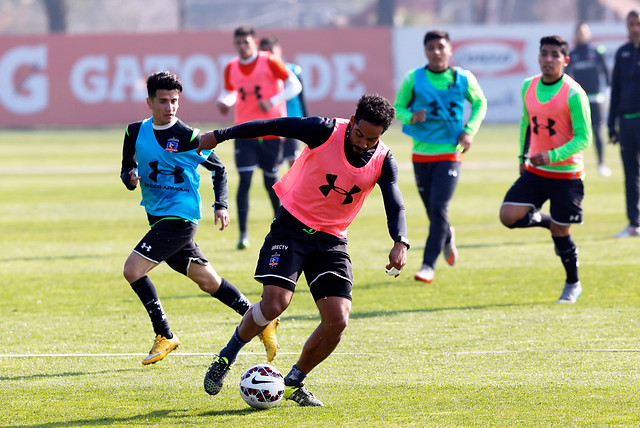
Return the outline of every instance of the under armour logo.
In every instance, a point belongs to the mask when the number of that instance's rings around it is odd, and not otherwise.
[[[438,116],[440,109],[440,108],[437,101],[433,101],[428,104],[431,108],[430,114],[434,116]],[[448,112],[450,117],[454,117],[456,116],[456,112],[455,110],[458,104],[454,102],[450,102],[447,108],[447,112]]]
[[[353,202],[353,196],[351,195],[361,192],[361,190],[358,186],[354,185],[350,191],[346,191],[346,190],[340,187],[334,186],[338,176],[331,174],[326,174],[327,185],[323,185],[318,188],[326,198],[330,192],[333,191],[345,196],[344,200],[341,204],[349,204]]]
[[[554,124],[555,126],[555,121],[551,119],[547,119],[548,123],[546,126],[541,124],[539,124],[538,125],[537,116],[533,116],[532,121],[534,124],[533,132],[537,135],[539,134],[539,128],[548,129],[550,137],[556,134],[556,132],[553,128]]]
[[[149,163],[149,167],[153,170],[149,175],[149,179],[153,180],[153,181],[157,182],[158,174],[173,175],[175,184],[182,183],[185,181],[181,174],[184,170],[183,168],[178,166],[174,166],[174,171],[166,170],[162,170],[158,169],[158,161],[153,161]]]
[[[430,114],[434,116],[437,116],[439,111],[439,107],[437,101],[433,101],[429,103],[429,105],[431,108]]]
[[[580,215],[570,215],[569,217],[569,221],[580,221]]]
[[[150,251],[152,247],[150,245],[143,242],[141,245],[141,249],[146,250],[148,252]]]
[[[258,100],[262,99],[261,89],[261,85],[255,85],[254,88],[253,92]],[[244,88],[240,87],[242,88],[237,89],[240,94],[241,99],[245,102],[247,94],[248,91]]]
[[[453,169],[449,169],[448,171],[448,175],[451,177],[457,177],[458,173],[457,171]]]

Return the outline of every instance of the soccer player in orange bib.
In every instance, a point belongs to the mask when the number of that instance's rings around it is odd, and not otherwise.
[[[563,72],[569,61],[569,49],[567,41],[558,36],[541,37],[538,60],[542,73],[525,80],[522,90],[523,104],[520,139],[520,176],[507,193],[500,210],[500,221],[509,228],[545,227],[550,229],[556,253],[560,258],[566,272],[565,284],[558,303],[575,303],[582,293],[581,284],[578,275],[578,250],[570,234],[572,224],[583,222],[582,202],[584,191],[582,178],[584,169],[583,151],[590,143],[592,136],[589,102],[587,95],[580,85]],[[540,213],[541,206],[546,200],[550,200],[550,215]]]

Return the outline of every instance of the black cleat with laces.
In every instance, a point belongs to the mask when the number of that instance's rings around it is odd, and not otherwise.
[[[324,404],[318,399],[302,384],[298,386],[285,386],[285,393],[284,397],[297,403],[301,406],[324,406]]]
[[[221,391],[225,378],[231,366],[226,357],[217,356],[216,357],[209,367],[204,379],[204,388],[207,393],[211,395],[216,395]]]

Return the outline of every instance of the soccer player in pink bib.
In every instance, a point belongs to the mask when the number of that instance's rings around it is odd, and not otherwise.
[[[254,278],[263,284],[262,301],[254,305],[242,320],[226,346],[218,354],[206,373],[203,388],[213,396],[221,390],[226,375],[241,349],[284,311],[291,302],[298,278],[304,272],[311,293],[319,310],[321,322],[306,342],[299,358],[285,378],[285,397],[303,406],[320,406],[324,405],[302,383],[310,371],[330,355],[337,346],[348,323],[352,302],[352,267],[347,248],[347,229],[358,213],[365,199],[377,183],[382,192],[389,233],[394,242],[386,269],[392,274],[405,266],[409,246],[402,195],[397,184],[398,166],[390,150],[380,139],[395,117],[395,110],[389,101],[378,95],[366,94],[359,100],[355,114],[349,119],[313,117],[303,118],[294,117],[268,120],[259,120],[207,133],[202,137],[199,151],[214,147],[220,142],[234,138],[252,138],[266,134],[298,139],[307,145],[291,168],[274,187],[282,204],[261,249]]]

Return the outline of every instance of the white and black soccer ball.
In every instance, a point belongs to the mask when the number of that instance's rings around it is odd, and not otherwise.
[[[283,399],[285,389],[284,378],[280,372],[273,366],[266,364],[259,364],[250,368],[242,375],[239,386],[241,395],[245,402],[252,407],[260,409],[267,409],[275,406]]]

